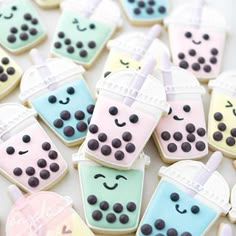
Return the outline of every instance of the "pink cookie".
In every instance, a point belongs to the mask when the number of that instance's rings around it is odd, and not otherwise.
[[[67,164],[53,143],[34,117],[36,114],[33,110],[25,108],[24,106],[17,104],[1,104],[0,107],[0,172],[10,180],[15,183],[27,192],[31,192],[38,191],[49,188],[56,183],[66,174],[67,168]]]
[[[218,12],[216,10],[206,6],[204,0],[198,0],[195,5],[192,4],[184,5],[178,8],[166,19],[165,23],[168,27],[170,44],[173,60],[175,64],[194,73],[197,78],[202,81],[206,81],[214,78],[220,73],[224,49],[227,27],[225,18]]]

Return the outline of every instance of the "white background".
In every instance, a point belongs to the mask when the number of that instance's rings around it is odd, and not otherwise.
[[[73,148],[69,148],[59,141],[51,131],[43,124],[42,124],[47,132],[64,156],[64,157],[68,163],[70,170],[66,177],[57,185],[51,189],[51,190],[63,195],[67,195],[71,196],[74,202],[74,208],[78,211],[82,218],[84,218],[82,204],[79,181],[77,170],[74,169],[72,164],[71,157],[78,149],[78,147]],[[226,17],[230,27],[228,38],[226,45],[224,62],[223,66],[223,70],[236,69],[236,22],[233,18],[236,8],[236,1],[230,0],[208,0],[209,4],[219,9]],[[145,148],[145,152],[151,157],[152,164],[147,169],[145,177],[144,194],[142,209],[142,213],[143,213],[157,185],[158,181],[157,174],[160,167],[164,165],[159,156],[156,148],[152,139],[151,139]],[[51,10],[46,11],[40,9],[34,4],[42,17],[43,22],[47,29],[48,37],[47,41],[46,41],[37,48],[47,57],[49,56],[49,50],[56,23],[60,14],[60,10]],[[7,216],[12,204],[8,196],[7,188],[11,183],[1,175],[0,178],[0,230],[0,235],[5,236],[5,224]],[[85,74],[86,79],[92,91],[94,91],[96,82],[99,78],[108,52],[105,50],[91,69],[87,72]],[[223,174],[231,187],[236,183],[236,171],[232,165],[232,160],[225,158],[219,168],[219,172]],[[137,28],[132,27],[124,17],[124,25],[120,32],[115,35],[115,37],[124,32],[131,31],[141,31],[145,32],[149,29],[141,27]],[[25,69],[29,67],[31,63],[27,53],[13,58]],[[19,89],[17,89],[7,97],[0,102],[19,102],[18,97]],[[222,218],[209,230],[208,236],[212,236],[217,234],[217,230],[220,222],[229,222],[227,218]],[[170,0],[172,9],[185,2],[190,2],[193,0]],[[209,100],[210,96],[207,93],[204,97],[205,111],[207,118]],[[168,44],[167,33],[163,32],[161,36],[161,39]],[[234,233],[236,236],[236,226],[234,226]]]

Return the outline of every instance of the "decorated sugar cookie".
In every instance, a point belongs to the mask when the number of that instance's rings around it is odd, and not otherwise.
[[[40,236],[38,235],[47,236],[95,236],[93,234],[82,220],[76,211],[72,207],[72,201],[70,197],[63,197],[53,192],[45,192],[43,191],[26,195],[21,194],[23,193],[15,186],[13,185],[9,187],[9,193],[14,203],[8,216],[6,226],[6,236],[12,236],[16,235],[23,236]]]
[[[120,0],[120,2],[129,21],[134,25],[151,25],[160,22],[167,16],[169,8],[169,1],[167,0],[141,0],[143,1],[137,0]]]
[[[183,5],[178,8],[167,18],[165,23],[168,27],[170,44],[172,56],[174,63],[180,67],[190,71],[203,82],[216,77],[220,73],[223,56],[226,36],[227,27],[225,18],[221,14],[214,9],[206,5],[205,0],[196,0],[196,4],[189,4]]]
[[[21,105],[13,103],[0,104],[0,172],[11,181],[15,183],[27,192],[34,192],[49,188],[60,180],[67,173],[67,165],[60,153],[35,118],[36,114],[32,109],[28,109]]]
[[[36,3],[41,7],[47,9],[55,8],[58,7],[61,1],[62,0],[35,0]]]
[[[235,94],[236,88],[236,81],[235,83],[236,75],[236,71],[230,71],[220,74],[216,80],[210,81],[209,86],[212,90],[209,114],[208,121],[208,139],[209,145],[212,150],[218,150],[224,153],[224,155],[232,158],[236,158],[236,152],[235,148],[236,146],[235,142],[236,134],[236,126],[234,122],[236,115],[236,98]]]
[[[223,176],[216,171],[215,170],[222,158],[221,152],[215,152],[209,160],[206,165],[200,162],[189,160],[178,162],[168,167],[160,167],[159,175],[162,177],[152,198],[145,212],[136,235],[140,236],[149,235],[147,236],[163,235],[200,236],[205,234],[218,218],[222,215],[226,215],[230,209],[229,198],[230,193],[228,185]]]
[[[45,38],[46,34],[43,26],[39,17],[37,13],[31,5],[30,0],[7,0],[0,2],[0,26],[1,30],[0,39],[0,44],[12,53],[17,54],[21,53],[33,47],[39,43]]]
[[[20,88],[20,99],[25,103],[34,108],[44,121],[66,145],[71,146],[76,145],[82,142],[86,135],[88,127],[94,108],[94,100],[83,78],[82,74],[85,70],[80,66],[78,66],[69,60],[56,58],[44,60],[38,52],[37,50],[32,50],[31,56],[35,64],[24,73]]]
[[[160,61],[162,52],[169,53],[168,48],[157,38],[160,34],[161,28],[159,25],[155,25],[145,34],[136,32],[134,33],[130,33],[124,34],[117,38],[109,41],[107,46],[110,51],[106,62],[104,68],[103,76],[106,76],[112,72],[117,71],[123,69],[130,69],[139,70],[149,55],[153,55],[157,62],[157,69],[160,65]]]
[[[85,142],[85,150],[86,156],[104,165],[118,169],[130,169],[135,160],[137,159],[150,137],[162,115],[169,110],[169,106],[166,101],[166,95],[161,80],[150,75],[156,65],[156,61],[150,57],[140,71],[128,69],[115,72],[103,79],[99,81],[97,85],[98,97]]]
[[[4,97],[10,93],[18,84],[22,75],[22,70],[9,56],[5,51],[0,48],[0,99]]]
[[[165,55],[162,60],[163,66],[163,78],[168,102],[170,105],[170,109],[167,116],[162,117],[155,130],[153,136],[159,150],[164,161],[169,162],[173,162],[186,159],[198,159],[207,155],[208,151],[205,116],[203,104],[201,96],[204,92],[204,90],[200,85],[198,81],[194,75],[187,71],[177,67],[171,67],[168,57]]]
[[[115,31],[116,31],[117,27],[121,25],[121,18],[120,11],[115,1],[111,0],[66,0],[60,5],[63,11],[58,23],[51,49],[51,54],[68,58],[86,67],[86,68],[91,66]]]
[[[112,234],[127,234],[135,231],[138,225],[141,206],[143,187],[145,165],[148,165],[150,161],[148,156],[143,153],[141,154],[130,170],[117,170],[102,166],[84,157],[83,148],[80,148],[79,152],[72,157],[75,164],[78,164],[79,168],[80,180],[86,221],[88,225],[94,232],[98,233],[111,235]]]

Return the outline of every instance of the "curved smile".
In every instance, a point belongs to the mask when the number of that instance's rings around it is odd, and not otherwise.
[[[80,28],[78,24],[76,27],[77,27],[77,30],[82,32],[87,30],[87,28]]]
[[[19,151],[19,155],[23,155],[27,153],[28,153],[28,149],[27,151]]]
[[[4,16],[4,19],[11,19],[13,16],[12,12],[10,16]]]
[[[181,121],[185,119],[183,118],[179,118],[179,117],[175,115],[173,118],[178,121]]]
[[[103,184],[105,188],[107,188],[109,190],[113,190],[117,188],[118,184],[117,183],[111,187],[109,186],[104,182]]]
[[[70,98],[67,97],[65,102],[61,100],[60,99],[59,103],[65,105],[69,103],[70,102]]]
[[[187,210],[185,208],[182,212],[179,208],[179,204],[176,204],[175,207],[177,212],[180,212],[178,213],[183,214],[187,213]]]
[[[201,41],[198,41],[198,42],[194,40],[192,40],[193,43],[197,45],[201,44]]]
[[[127,124],[125,123],[127,122],[119,123],[118,119],[115,119],[115,124],[119,127],[123,127]]]

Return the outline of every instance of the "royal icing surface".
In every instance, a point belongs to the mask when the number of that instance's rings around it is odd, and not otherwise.
[[[40,21],[39,17],[37,13],[33,8],[28,0],[13,0],[9,1],[4,2],[6,3],[1,2],[0,7],[0,26],[1,30],[0,41],[1,45],[10,51],[14,53],[18,53],[25,49],[28,49],[32,47],[45,37],[45,31]]]

